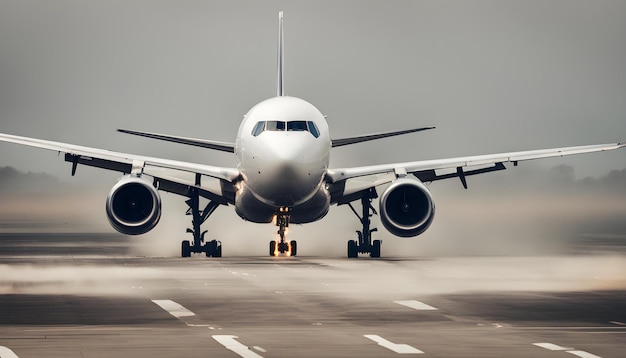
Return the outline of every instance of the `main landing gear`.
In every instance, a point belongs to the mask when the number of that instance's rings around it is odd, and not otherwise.
[[[201,232],[201,226],[215,210],[220,205],[213,201],[209,201],[204,210],[200,210],[200,206],[198,189],[194,188],[191,188],[189,198],[186,203],[189,207],[186,214],[192,216],[192,228],[187,228],[187,233],[191,233],[193,236],[193,240],[191,243],[188,241],[182,241],[181,253],[182,257],[190,257],[192,253],[205,253],[207,257],[222,257],[222,245],[220,241],[212,240],[207,242],[203,245],[206,231]]]
[[[280,253],[281,254],[286,254],[289,256],[297,256],[297,242],[294,240],[287,242],[285,239],[286,234],[289,224],[290,216],[289,212],[289,208],[285,207],[283,208],[281,207],[279,211],[276,215],[276,226],[279,228],[277,233],[279,234],[280,238],[280,242],[274,241],[274,240],[270,242],[269,250],[270,256],[276,256]]]
[[[371,258],[376,258],[380,257],[382,240],[372,240],[372,233],[377,231],[377,228],[370,229],[370,218],[377,213],[372,204],[373,199],[378,197],[374,188],[365,191],[361,197],[362,211],[362,215],[359,215],[350,202],[348,204],[353,212],[359,219],[363,227],[361,231],[356,231],[358,240],[352,240],[348,241],[347,250],[347,254],[348,258],[357,258],[359,253],[369,253]]]

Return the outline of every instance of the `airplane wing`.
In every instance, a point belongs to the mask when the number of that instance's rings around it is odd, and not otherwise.
[[[206,176],[231,183],[240,176],[240,172],[235,168],[218,167],[181,161],[158,158],[122,153],[100,149],[26,137],[0,133],[0,141],[13,143],[65,153],[65,160],[73,163],[72,174],[74,174],[78,164],[90,166],[127,173],[143,173],[145,169],[156,171],[166,169]],[[178,183],[176,179],[171,178],[167,180],[174,184]]]
[[[117,131],[122,133],[140,136],[155,139],[167,141],[210,149],[233,153],[234,153],[234,144],[225,142],[215,141],[185,137],[175,136],[155,133],[147,132],[142,132],[123,129],[118,129]]]
[[[603,151],[618,149],[626,146],[626,142],[580,146],[524,151],[441,159],[367,166],[347,168],[330,169],[327,174],[327,180],[332,183],[341,183],[348,180],[353,181],[359,177],[362,182],[368,177],[378,178],[369,187],[387,183],[402,175],[412,174],[423,181],[431,181],[456,177],[460,178],[463,184],[467,188],[465,177],[471,175],[506,169],[503,163],[511,162],[515,165],[521,161]],[[456,169],[456,173],[438,175],[436,171],[452,170]],[[483,168],[464,171],[466,167],[481,167]],[[362,184],[357,188],[364,188],[364,184]],[[387,177],[383,182],[380,177]],[[343,196],[351,194],[346,192]]]

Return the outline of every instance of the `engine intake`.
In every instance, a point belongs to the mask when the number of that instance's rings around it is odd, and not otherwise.
[[[111,190],[106,201],[106,213],[111,224],[118,232],[129,235],[140,235],[146,233],[154,228],[160,220],[161,212],[161,199],[156,189],[148,182],[139,177],[131,176],[123,176]]]
[[[416,179],[406,178],[402,178],[393,182],[382,194],[379,204],[381,220],[385,228],[394,235],[402,237],[413,237],[422,234],[431,224],[434,218],[435,208],[433,199],[431,194],[427,187],[420,181]]]

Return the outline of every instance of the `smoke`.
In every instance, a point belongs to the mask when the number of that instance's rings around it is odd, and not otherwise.
[[[626,191],[624,185],[626,178],[625,171],[614,171],[604,177],[575,179],[574,168],[566,166],[560,166],[547,170],[532,168],[516,168],[495,174],[468,178],[469,189],[465,191],[457,181],[436,182],[430,186],[436,201],[437,211],[434,223],[426,233],[409,243],[394,238],[386,241],[394,241],[388,253],[398,247],[400,255],[407,253],[430,256],[549,255],[571,253],[607,251],[593,241],[581,239],[586,235],[592,234],[598,237],[613,237],[615,246],[623,252],[626,245]]]
[[[136,295],[141,294],[143,288],[141,282],[165,277],[166,273],[160,270],[143,267],[129,267],[81,265],[79,269],[75,266],[41,265],[0,265],[0,294],[58,294],[62,292],[66,294],[101,296],[122,295]]]
[[[416,257],[441,256],[483,256],[502,255],[510,256],[624,252],[626,245],[626,170],[613,171],[606,175],[598,178],[589,177],[577,179],[574,167],[561,165],[550,169],[544,169],[531,165],[524,165],[504,172],[468,177],[469,190],[464,190],[458,180],[436,181],[429,186],[435,199],[436,211],[434,223],[424,234],[414,238],[398,238],[386,232],[380,223],[378,215],[372,218],[373,227],[379,227],[379,231],[374,233],[374,238],[383,240],[383,256]],[[312,232],[318,240],[316,248],[306,252],[324,256],[329,254],[345,256],[346,240],[356,238],[354,231],[360,229],[357,218],[351,213],[347,206],[333,208],[330,215],[313,228],[305,225],[303,236],[309,237]],[[380,195],[385,188],[377,188]]]
[[[622,251],[626,240],[626,170],[615,170],[602,177],[576,179],[575,170],[567,165],[545,170],[530,165],[501,172],[468,178],[469,189],[465,191],[457,180],[436,181],[430,185],[436,203],[436,217],[430,229],[416,238],[398,238],[384,231],[378,216],[372,216],[372,226],[380,229],[372,235],[383,241],[383,256],[414,257],[442,256],[549,255],[568,253]],[[104,201],[110,187],[99,185],[79,187],[63,183],[45,174],[22,173],[6,168],[0,171],[0,230],[4,232],[94,232],[115,233],[108,223],[104,210]],[[297,240],[300,256],[345,257],[347,240],[355,239],[361,224],[347,206],[333,207],[323,220],[305,225],[290,225],[288,240]],[[231,207],[220,206],[201,228],[207,231],[205,240],[222,240],[224,256],[264,256],[268,254],[270,240],[278,239],[275,226],[249,223],[240,219]],[[191,217],[184,215],[187,209],[184,198],[162,192],[163,212],[159,226],[145,235],[127,238],[131,255],[171,257],[179,257],[181,241],[193,239],[185,230],[191,226]]]
[[[344,260],[347,240],[355,238],[358,222],[347,206],[333,207],[327,217],[316,223],[291,226],[287,238],[298,240],[300,255],[304,257],[318,256],[319,267],[306,269],[284,270],[282,280],[275,281],[276,261],[259,259],[254,267],[255,275],[292,290],[303,282],[314,282],[317,290],[332,297],[343,296],[359,299],[374,299],[379,295],[401,297],[474,291],[560,291],[625,289],[626,195],[623,189],[625,171],[614,171],[603,177],[577,179],[571,168],[562,167],[546,170],[527,167],[489,175],[468,178],[470,189],[465,191],[455,179],[430,184],[437,204],[437,216],[433,225],[425,234],[413,239],[397,238],[385,232],[375,215],[371,220],[381,230],[374,233],[374,238],[383,240],[383,258],[376,260]],[[29,193],[9,187],[2,190],[0,217],[4,255],[16,257],[41,253],[48,257],[78,255],[87,259],[76,263],[35,265],[14,263],[0,264],[0,294],[65,294],[111,296],[148,296],[158,294],[164,280],[175,280],[197,273],[197,265],[170,265],[167,258],[180,256],[180,240],[192,238],[185,230],[190,224],[183,197],[163,193],[163,215],[160,224],[148,234],[135,237],[120,235],[108,226],[102,205],[108,188],[97,187],[91,190]],[[269,240],[276,239],[276,228],[271,225],[260,225],[243,222],[230,207],[220,207],[204,225],[207,239],[220,239],[224,245],[224,257],[267,257]],[[137,264],[121,267],[99,258],[132,256]],[[156,257],[166,266],[147,267],[151,260],[142,261],[141,256]],[[67,234],[73,231],[102,231],[102,234]],[[361,291],[364,286],[377,288],[364,298]],[[368,274],[361,279],[356,277],[364,268]]]

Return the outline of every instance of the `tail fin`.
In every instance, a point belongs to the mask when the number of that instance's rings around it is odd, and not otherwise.
[[[279,40],[278,47],[278,67],[277,90],[277,96],[285,96],[284,83],[283,84],[284,64],[284,48],[283,25],[283,14],[282,10],[279,14],[279,37],[278,42]]]

